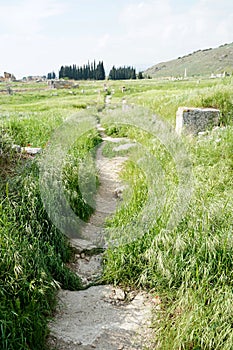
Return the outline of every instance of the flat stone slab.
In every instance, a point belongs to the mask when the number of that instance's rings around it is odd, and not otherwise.
[[[21,150],[22,152],[26,152],[28,154],[35,155],[42,152],[42,148],[32,147],[22,147]]]
[[[103,254],[101,254],[90,256],[83,253],[79,254],[76,254],[73,262],[68,264],[70,265],[69,266],[81,279],[83,286],[86,286],[91,283],[96,283],[97,280],[101,277],[102,273],[102,258]]]
[[[179,135],[183,132],[191,134],[197,134],[208,129],[212,129],[213,127],[218,125],[220,116],[220,110],[212,108],[203,108],[183,107],[179,107],[176,114],[176,131]]]
[[[150,332],[151,310],[151,304],[147,295],[139,292],[132,300],[128,302],[124,301],[125,295],[124,291],[119,288],[115,288],[112,286],[109,285],[105,286],[95,286],[83,291],[76,292],[60,290],[57,298],[63,301],[59,303],[59,311],[50,326],[51,333],[49,341],[49,345],[54,347],[59,350],[75,350],[79,349],[92,350],[117,350],[122,349],[127,350],[142,349],[151,336]]]
[[[116,152],[130,149],[131,148],[136,146],[136,143],[125,143],[127,144],[123,144],[113,148],[113,151],[117,151]]]
[[[36,147],[22,147],[19,145],[14,144],[13,146],[12,144],[12,149],[16,150],[17,152],[26,153],[30,155],[35,155],[42,152],[42,148]]]
[[[115,137],[105,136],[107,137],[103,137],[102,140],[105,141],[116,143],[124,142],[128,142],[131,141],[127,138],[123,137],[113,138]]]
[[[91,251],[99,248],[99,247],[89,240],[81,239],[77,238],[73,238],[69,240],[73,248],[76,252],[76,253],[80,253],[84,251]]]
[[[105,130],[105,129],[104,126],[103,128],[101,124],[97,124],[97,130],[104,132]]]

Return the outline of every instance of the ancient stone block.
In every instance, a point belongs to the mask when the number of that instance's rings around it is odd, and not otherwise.
[[[199,132],[207,130],[217,126],[219,122],[220,112],[218,109],[210,108],[199,108],[179,107],[176,114],[176,131],[179,135],[183,132],[191,134],[196,134]]]
[[[4,80],[7,81],[15,81],[16,79],[14,75],[10,73],[4,72]]]
[[[78,83],[72,82],[74,81],[64,80],[50,80],[49,79],[48,84],[51,88],[60,89],[66,89],[77,88],[79,87]]]

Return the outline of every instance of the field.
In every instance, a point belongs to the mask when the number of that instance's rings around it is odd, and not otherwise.
[[[117,82],[106,82],[108,89],[104,90],[104,82],[80,82],[79,89],[67,90],[49,90],[44,83],[26,85],[12,82],[13,95],[0,94],[0,167],[1,182],[0,193],[0,346],[5,350],[45,349],[48,319],[52,316],[56,301],[56,292],[59,286],[72,290],[82,289],[80,279],[67,268],[66,264],[72,257],[73,253],[67,238],[72,233],[64,232],[67,228],[64,218],[59,228],[53,224],[59,217],[59,208],[56,209],[52,220],[41,190],[41,169],[52,164],[61,174],[57,185],[62,187],[72,209],[82,220],[87,221],[93,210],[93,206],[83,198],[78,176],[83,160],[102,140],[95,126],[100,121],[110,136],[126,136],[138,142],[137,150],[129,153],[129,158],[121,175],[128,187],[124,194],[124,201],[114,217],[106,221],[106,229],[110,237],[118,241],[118,245],[110,245],[105,253],[103,283],[119,284],[127,288],[144,289],[150,291],[159,301],[159,308],[153,323],[158,349],[233,349],[232,307],[233,267],[232,259],[233,249],[232,233],[233,205],[232,177],[233,173],[233,81],[231,76],[220,80],[186,80],[182,81],[144,80]],[[215,107],[221,109],[220,127],[203,135],[178,138],[174,137],[175,114],[179,106]],[[35,158],[15,152],[12,145],[40,147],[45,151]],[[98,188],[98,177],[94,165],[90,160],[90,168],[85,171],[92,175]],[[58,134],[66,146],[66,153],[54,146]],[[105,108],[105,96],[111,96],[109,105]],[[113,150],[107,149],[105,153],[113,157]],[[93,200],[95,189],[89,194]],[[49,202],[53,209],[55,203]],[[56,204],[55,190],[53,198]]]

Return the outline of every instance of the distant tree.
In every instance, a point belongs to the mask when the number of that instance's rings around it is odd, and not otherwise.
[[[113,66],[109,73],[108,79],[109,78],[111,80],[116,80],[116,70],[115,66]]]
[[[94,59],[93,68],[93,79],[96,80],[96,63]]]
[[[65,78],[64,77],[65,71],[64,66],[61,66],[60,70],[59,71],[59,79]]]
[[[141,71],[138,73],[138,79],[144,79],[144,77]]]
[[[136,79],[136,71],[133,67],[131,68],[130,79]]]
[[[136,79],[136,72],[135,68],[131,67],[123,67],[115,68],[115,66],[113,66],[109,73],[109,77],[108,78],[112,80],[121,80]]]
[[[103,61],[102,61],[100,65],[101,67],[101,80],[105,80],[106,77],[105,72]]]
[[[51,72],[47,74],[47,79],[49,80],[57,78],[56,77],[56,76],[55,72]]]
[[[103,61],[102,62],[100,61],[97,66],[96,69],[96,80],[105,80],[105,72],[104,68]]]
[[[94,78],[94,72],[93,63],[91,63],[90,68],[90,80],[93,80]]]
[[[67,78],[72,79],[73,79],[73,73],[72,66],[69,66],[65,67],[65,73],[66,71],[65,75]]]
[[[72,70],[72,76],[74,80],[77,80],[77,69],[76,65],[73,65]]]

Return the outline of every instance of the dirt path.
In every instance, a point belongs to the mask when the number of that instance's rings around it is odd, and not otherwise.
[[[150,298],[146,293],[126,292],[119,288],[109,285],[102,285],[98,286],[94,286],[82,291],[77,291],[59,290],[58,297],[59,302],[56,315],[53,321],[50,325],[51,334],[49,340],[49,346],[59,350],[91,350],[95,349],[100,350],[126,350],[143,349],[145,345],[149,345],[151,336],[151,332],[150,328],[152,305]],[[87,240],[72,239],[71,242],[77,252],[75,261],[71,267],[81,277],[84,285],[94,281],[101,275],[102,271],[101,265],[102,261],[102,254],[93,253],[103,237],[102,227],[107,216],[115,211],[117,203],[117,198],[116,194],[120,184],[118,175],[126,158],[122,157],[106,158],[102,155],[102,150],[106,142],[119,142],[123,139],[102,138],[105,140],[97,151],[96,161],[99,173],[100,186],[96,198],[96,210],[88,223],[83,228]],[[103,130],[99,127],[104,137]]]

